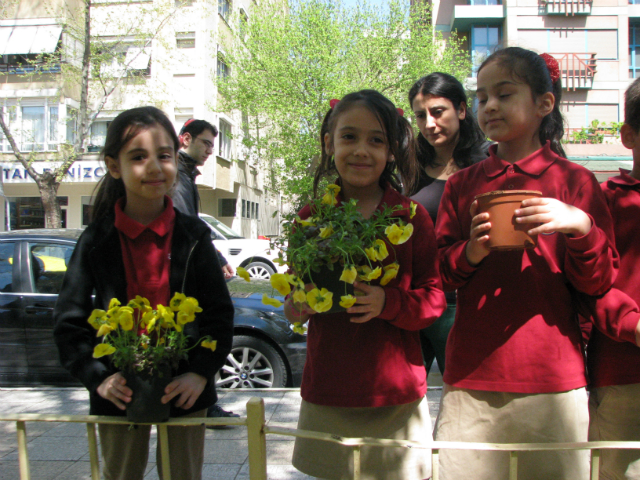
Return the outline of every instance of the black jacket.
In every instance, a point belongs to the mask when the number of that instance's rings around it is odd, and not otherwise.
[[[200,204],[200,199],[196,183],[196,177],[201,174],[198,169],[195,160],[183,151],[181,149],[178,153],[178,180],[172,194],[172,199],[176,209],[186,215],[198,216]],[[227,265],[228,261],[219,250],[216,250],[218,257],[221,266]]]
[[[196,177],[201,174],[198,169],[195,160],[183,151],[181,149],[178,153],[178,180],[172,195],[172,199],[174,203],[174,207],[181,212],[187,215],[198,216],[200,204],[200,199],[196,183]]]
[[[54,313],[54,337],[59,350],[61,363],[72,375],[80,380],[90,392],[90,414],[122,416],[126,413],[97,394],[97,388],[103,380],[117,371],[110,362],[109,357],[94,359],[92,355],[94,347],[100,340],[87,320],[94,308],[107,310],[111,298],[117,298],[124,305],[128,302],[125,272],[118,232],[111,217],[94,222],[83,232],[71,257]],[[214,377],[223,364],[232,346],[234,308],[211,239],[209,229],[201,220],[176,212],[171,251],[170,288],[172,293],[181,292],[198,300],[203,311],[196,315],[196,320],[183,326],[185,332],[193,342],[208,334],[218,342],[216,352],[198,346],[189,351],[187,361],[182,361],[175,375],[192,372],[202,375],[209,382],[191,410],[185,410],[172,407],[171,416],[179,416],[206,408],[217,401]]]

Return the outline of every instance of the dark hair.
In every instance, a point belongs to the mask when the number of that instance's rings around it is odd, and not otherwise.
[[[538,54],[532,51],[518,47],[508,47],[495,52],[485,59],[478,70],[478,75],[484,67],[493,62],[497,62],[499,66],[510,71],[513,76],[526,84],[530,87],[534,100],[540,96],[548,92],[552,93],[556,99],[552,112],[543,118],[538,133],[541,144],[545,145],[547,141],[550,141],[552,151],[561,156],[566,157],[561,141],[564,134],[564,120],[560,111],[562,88],[560,77],[554,84],[551,78],[549,70],[543,58]]]
[[[131,140],[143,131],[153,126],[159,125],[169,134],[174,145],[174,153],[178,153],[179,141],[174,128],[170,120],[162,111],[155,107],[148,106],[129,109],[119,114],[111,123],[108,128],[105,143],[100,155],[105,164],[105,174],[96,185],[94,196],[95,200],[92,210],[91,219],[95,220],[112,214],[117,200],[125,195],[125,188],[122,179],[114,179],[106,167],[106,157],[117,159],[122,148]]]
[[[212,133],[215,138],[218,134],[218,128],[205,120],[194,119],[190,119],[185,122],[180,131],[179,135],[181,136],[188,133],[194,138],[201,134],[204,130],[208,130]]]
[[[625,92],[624,115],[624,122],[632,127],[635,132],[640,131],[640,77],[632,82]]]
[[[419,94],[445,98],[451,102],[457,111],[462,103],[467,104],[467,97],[463,86],[454,76],[440,72],[434,72],[418,80],[411,88],[408,95],[409,103],[412,108],[415,97]],[[456,164],[460,169],[470,166],[473,162],[474,154],[479,154],[486,137],[480,129],[476,120],[470,109],[467,109],[465,118],[460,122],[459,137],[453,152],[453,157]],[[434,148],[420,133],[416,138],[416,152],[419,163],[423,167],[427,166],[436,167],[436,153]]]
[[[361,105],[370,110],[378,120],[384,131],[389,149],[389,153],[395,160],[387,163],[380,179],[380,185],[383,189],[388,181],[395,190],[402,192],[402,187],[398,175],[402,178],[405,188],[413,188],[417,181],[418,167],[415,152],[413,132],[411,125],[398,111],[391,101],[375,90],[362,90],[345,95],[332,109],[327,112],[321,127],[320,136],[322,153],[320,162],[316,170],[314,178],[314,195],[317,195],[318,186],[321,180],[327,176],[337,173],[333,156],[328,153],[324,137],[327,132],[330,138],[330,143],[333,143],[333,135],[339,116],[354,106]]]

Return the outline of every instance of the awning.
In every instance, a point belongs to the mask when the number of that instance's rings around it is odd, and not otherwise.
[[[150,60],[150,54],[148,49],[144,48],[133,47],[129,47],[127,51],[124,63],[127,68],[133,70],[145,70],[148,68]]]
[[[41,25],[39,26],[26,26],[0,27],[0,54],[6,55],[13,54],[31,54],[54,53],[62,32],[62,26],[54,25]]]

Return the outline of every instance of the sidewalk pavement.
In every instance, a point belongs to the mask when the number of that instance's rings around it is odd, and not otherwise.
[[[90,470],[86,426],[80,423],[61,423],[29,422],[26,427],[32,480],[90,480]],[[48,413],[82,415],[88,415],[88,392],[82,388],[0,388],[0,414],[19,413]],[[233,427],[222,430],[206,430],[203,480],[249,480],[246,427]],[[246,403],[252,397],[264,398],[266,421],[283,426],[296,428],[300,403],[300,389],[238,390],[223,390],[219,391],[218,405],[246,417]],[[299,472],[291,465],[294,437],[267,435],[268,478],[272,480],[309,480],[313,478]],[[16,428],[15,422],[0,422],[0,480],[18,480],[19,475]],[[145,480],[157,480],[158,476],[155,466],[156,434],[155,426],[152,430],[149,460]],[[430,387],[427,395],[433,424],[437,415],[441,393],[441,387]]]

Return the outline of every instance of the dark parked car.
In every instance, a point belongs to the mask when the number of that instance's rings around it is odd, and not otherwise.
[[[41,229],[6,232],[0,233],[0,386],[12,386],[37,384],[64,385],[79,384],[60,365],[52,334],[53,324],[52,313],[66,270],[66,265],[82,230],[64,229],[54,230]],[[245,285],[242,292],[234,293],[234,285],[242,285],[236,281],[229,284],[235,306],[233,349],[217,377],[217,385],[227,388],[261,388],[299,386],[306,353],[306,337],[293,332],[282,312],[282,308],[276,309],[259,304],[257,299],[262,295],[247,290]]]

